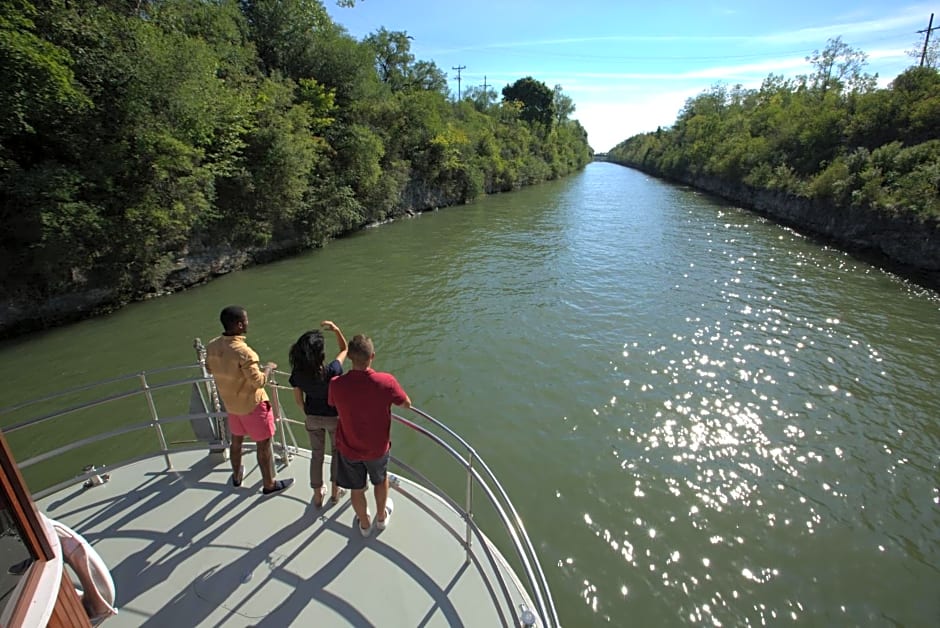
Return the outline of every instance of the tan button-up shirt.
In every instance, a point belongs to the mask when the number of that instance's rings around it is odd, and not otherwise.
[[[260,402],[268,400],[268,396],[264,387],[266,377],[259,364],[259,356],[246,344],[244,336],[223,336],[212,339],[207,348],[207,356],[206,361],[207,369],[214,377],[218,391],[227,412],[238,414],[250,414]]]

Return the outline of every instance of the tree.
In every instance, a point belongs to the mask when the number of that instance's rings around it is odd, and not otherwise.
[[[814,66],[815,72],[807,78],[810,86],[822,94],[823,99],[830,88],[840,92],[846,88],[853,92],[867,92],[874,88],[877,82],[877,74],[873,76],[864,73],[864,68],[867,64],[867,56],[864,52],[852,48],[843,42],[840,37],[828,40],[826,48],[821,51],[815,50],[812,55],[804,58]]]
[[[900,138],[909,143],[918,143],[937,138],[937,129],[940,124],[940,73],[935,69],[924,67],[912,67],[897,76],[891,85],[899,113],[893,123],[901,133]]]
[[[410,41],[412,37],[408,35],[406,31],[389,31],[383,27],[365,38],[364,43],[371,48],[375,56],[376,69],[380,81],[390,86],[393,91],[397,91],[405,87],[407,69],[414,60],[414,55],[410,53]]]
[[[926,45],[926,50],[924,49],[925,41],[917,41],[913,43],[913,49],[905,51],[907,55],[918,60],[918,65],[923,56],[923,66],[929,68],[936,68],[940,67],[940,37],[936,37]]]
[[[251,38],[255,43],[263,68],[269,74],[276,69],[294,79],[310,77],[309,71],[311,59],[315,54],[314,34],[321,30],[330,28],[332,23],[326,10],[319,0],[241,0],[242,9],[248,21]]]
[[[417,61],[409,71],[411,87],[436,92],[446,95],[448,91],[446,74],[432,61]]]
[[[423,61],[416,62],[414,56],[410,51],[410,42],[413,38],[404,31],[390,31],[382,28],[365,38],[364,43],[372,50],[375,57],[375,65],[379,80],[388,86],[394,92],[410,89],[421,89],[446,93],[446,76],[433,62]]]
[[[76,86],[71,66],[72,58],[67,51],[45,39],[38,33],[34,20],[38,15],[37,8],[25,0],[3,0],[0,4],[0,82],[4,89],[0,90],[0,142],[6,134],[34,131],[34,126],[46,117],[58,118],[62,109],[71,110],[91,104]]]
[[[414,59],[407,33],[381,30],[360,42],[331,20],[321,0],[0,0],[0,224],[0,293],[23,311],[66,293],[88,294],[93,306],[113,306],[167,286],[181,256],[217,247],[235,247],[250,255],[277,255],[320,244],[347,230],[411,210],[461,203],[484,191],[507,190],[582,168],[591,157],[583,129],[564,118],[574,109],[570,100],[529,77],[506,89],[511,101],[477,110],[471,102],[450,103],[445,75],[433,62]]]
[[[553,104],[555,111],[556,123],[559,124],[567,120],[576,108],[572,98],[564,94],[561,84],[556,84],[553,91]]]
[[[464,91],[463,100],[471,102],[476,110],[480,112],[487,112],[497,96],[496,92],[487,85],[485,90],[483,86],[468,86]]]
[[[555,117],[554,92],[543,83],[529,76],[518,80],[511,85],[505,86],[502,91],[503,100],[507,102],[521,102],[521,116],[523,120],[541,124],[547,128],[551,127]]]

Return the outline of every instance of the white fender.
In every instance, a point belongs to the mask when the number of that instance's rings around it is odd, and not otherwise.
[[[86,611],[93,625],[97,624],[118,612],[114,605],[116,594],[115,586],[109,570],[97,551],[78,533],[62,523],[49,519],[59,538],[65,562],[69,565],[78,577],[83,591],[81,598]]]

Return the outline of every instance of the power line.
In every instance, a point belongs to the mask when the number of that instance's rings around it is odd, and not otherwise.
[[[466,66],[462,65],[458,65],[460,66],[452,67],[453,70],[457,70],[458,92],[458,102],[461,98],[461,70],[466,69]]]

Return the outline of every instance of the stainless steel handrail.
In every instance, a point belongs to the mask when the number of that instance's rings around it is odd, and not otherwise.
[[[7,433],[14,433],[83,410],[140,395],[147,401],[148,422],[133,424],[78,440],[35,455],[21,464],[23,468],[55,457],[73,449],[134,431],[154,428],[157,438],[158,450],[149,455],[164,455],[168,470],[172,469],[171,452],[193,449],[171,449],[163,432],[162,424],[194,418],[214,419],[224,423],[224,413],[217,402],[213,378],[205,370],[203,361],[193,365],[171,367],[134,373],[77,387],[3,408],[0,415],[6,415],[42,402],[46,402],[128,380],[137,380],[138,388],[108,395],[24,420],[1,429]],[[488,559],[495,565],[495,559],[482,532],[473,520],[473,492],[475,483],[480,487],[497,514],[520,561],[542,625],[549,627],[560,625],[557,613],[545,575],[520,517],[502,485],[477,452],[461,437],[446,425],[422,410],[412,407],[411,411],[453,441],[456,446],[426,427],[395,414],[391,415],[395,422],[428,439],[461,464],[467,476],[464,506],[433,485],[429,490],[442,497],[464,519],[466,526],[463,542],[469,554],[472,536],[477,536]],[[193,385],[205,385],[216,402],[211,411],[161,419],[153,397],[154,391]],[[275,411],[285,463],[289,462],[291,448],[287,442],[288,435],[297,450],[292,430],[286,428],[287,423],[300,424],[288,418],[279,397],[279,390],[291,390],[273,380],[268,384]],[[204,369],[195,377],[152,384],[150,375],[195,367]],[[500,569],[494,569],[504,593],[512,604]],[[84,478],[95,472],[85,472]]]
[[[451,504],[463,517],[466,523],[465,544],[469,556],[472,531],[477,528],[473,522],[473,506],[472,501],[474,481],[481,486],[509,535],[515,551],[521,562],[534,596],[539,615],[547,626],[556,626],[560,624],[546,577],[520,517],[504,488],[479,454],[458,434],[439,420],[413,405],[410,410],[442,431],[466,451],[466,457],[437,435],[425,428],[396,414],[392,414],[393,420],[432,441],[464,466],[467,478],[464,508],[457,507],[453,499]],[[279,390],[291,390],[291,388],[276,384],[276,380],[272,379],[271,388],[282,420],[286,419],[283,412],[283,406],[279,401]],[[276,374],[288,375],[275,370]]]
[[[70,395],[89,390],[110,384],[139,378],[142,373],[138,372],[123,375],[63,390],[57,391],[48,395],[32,399],[9,406],[0,409],[0,416],[12,413],[21,409],[40,403],[53,400]],[[159,368],[146,371],[149,375],[188,369],[192,369],[194,365],[178,365],[175,366]]]
[[[71,389],[66,393],[58,393],[5,408],[0,409],[0,416],[11,413],[17,410],[42,402],[49,401],[79,392],[90,390],[96,387],[131,379],[135,379],[141,383],[141,387],[106,396],[22,421],[7,427],[3,427],[3,431],[8,434],[69,414],[122,399],[133,397],[137,395],[146,395],[148,389],[152,391],[175,388],[185,384],[195,384],[207,381],[207,377],[197,377],[154,384],[148,384],[147,375],[152,373],[148,371],[143,371],[123,377],[107,380],[86,386]]]
[[[547,625],[556,625],[560,624],[548,584],[540,563],[519,515],[504,488],[479,454],[461,437],[447,426],[429,414],[413,406],[412,411],[444,431],[458,442],[467,452],[467,459],[463,461],[468,474],[467,503],[472,505],[472,480],[476,480],[486,494],[508,532],[535,594],[540,616],[552,618],[553,622]],[[432,439],[454,455],[459,456],[455,450],[420,426],[393,413],[393,418],[399,423]],[[468,524],[472,518],[472,511],[469,507],[466,512]],[[495,492],[490,486],[492,482]]]

